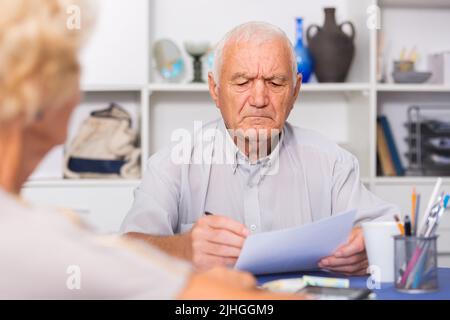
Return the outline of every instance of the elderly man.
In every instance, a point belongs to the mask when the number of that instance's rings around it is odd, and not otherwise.
[[[397,212],[396,208],[380,200],[367,190],[360,181],[358,163],[355,157],[332,142],[316,133],[293,126],[286,122],[301,88],[301,75],[297,73],[295,53],[289,40],[279,28],[266,23],[252,22],[237,27],[228,33],[216,48],[214,70],[208,77],[210,93],[223,118],[205,126],[201,131],[215,130],[213,134],[196,135],[189,150],[188,161],[179,162],[173,147],[155,154],[150,160],[142,183],[135,193],[135,202],[122,227],[122,232],[132,237],[144,240],[174,255],[190,260],[201,270],[217,265],[231,265],[236,262],[246,237],[252,233],[275,230],[310,223],[351,208],[359,209],[355,225],[347,243],[341,247],[330,257],[325,257],[317,265],[322,268],[347,274],[365,274],[368,266],[363,237],[359,224],[363,221],[378,219]],[[226,158],[223,162],[213,160]]]

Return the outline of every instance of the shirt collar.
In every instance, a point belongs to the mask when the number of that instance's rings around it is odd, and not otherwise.
[[[251,164],[248,158],[236,145],[230,134],[222,118],[219,124],[218,128],[220,133],[224,136],[225,153],[226,159],[231,160],[231,163],[227,161],[227,164],[232,164],[231,169],[234,174],[239,166],[242,165],[252,166],[253,165],[260,165],[264,168],[270,169],[275,162],[278,161],[281,150],[282,145],[285,138],[286,132],[284,126],[281,133],[281,137],[276,146],[269,155],[265,157],[260,159],[255,163]]]

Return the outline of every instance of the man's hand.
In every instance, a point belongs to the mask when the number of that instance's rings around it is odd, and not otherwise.
[[[214,215],[205,215],[197,221],[190,232],[192,255],[192,263],[200,270],[205,270],[215,266],[234,265],[239,257],[242,247],[246,238],[250,233],[248,229],[242,224],[227,217]]]
[[[363,275],[367,274],[368,263],[363,234],[361,227],[358,227],[353,229],[347,243],[337,249],[332,256],[326,257],[319,262],[319,267],[333,272],[346,274],[347,275]]]

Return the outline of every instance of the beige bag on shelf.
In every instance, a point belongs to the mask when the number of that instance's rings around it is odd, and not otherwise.
[[[82,124],[77,135],[68,148],[65,155],[64,172],[66,178],[74,179],[87,178],[116,178],[135,179],[140,177],[140,163],[141,149],[136,147],[138,138],[138,133],[131,128],[131,117],[125,110],[116,104],[112,103],[109,108],[102,110],[92,112],[90,116]]]

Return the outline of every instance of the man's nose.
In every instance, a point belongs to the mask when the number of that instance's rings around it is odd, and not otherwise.
[[[251,92],[250,103],[251,106],[259,108],[267,106],[269,102],[268,92],[264,81],[259,80],[255,82]]]

